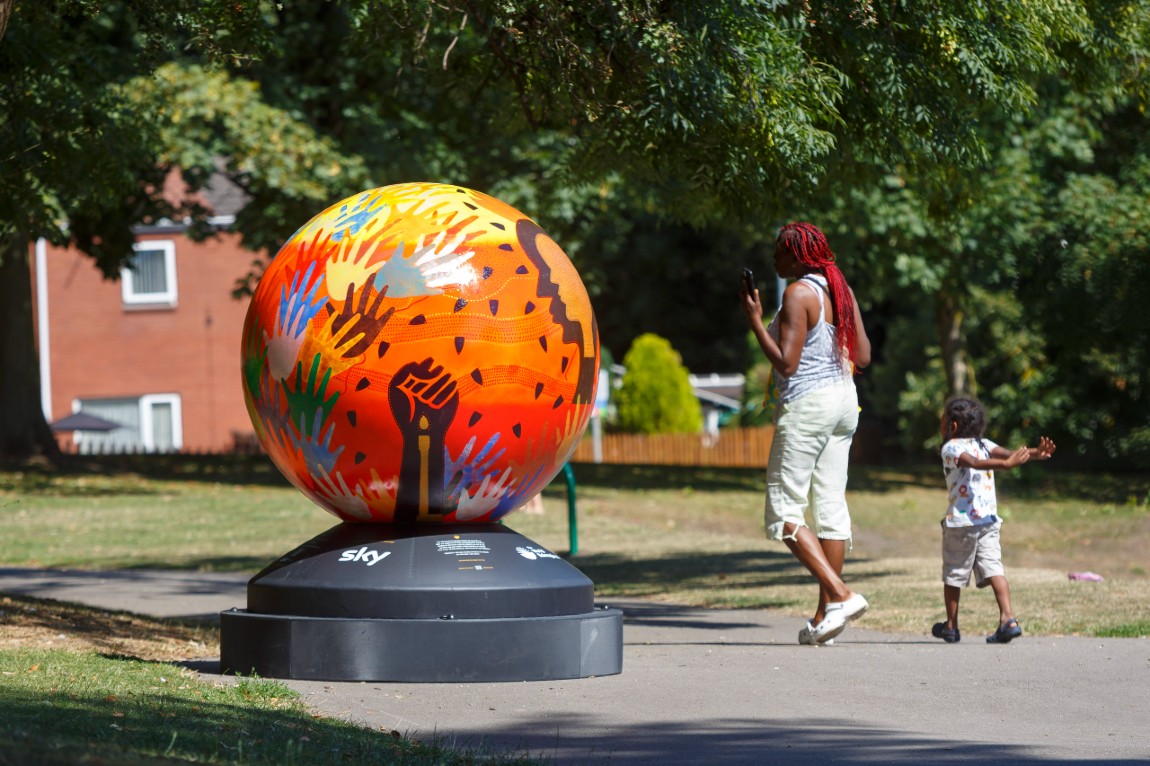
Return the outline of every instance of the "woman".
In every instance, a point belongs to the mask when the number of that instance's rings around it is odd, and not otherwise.
[[[774,257],[776,274],[795,281],[786,288],[780,309],[768,328],[764,328],[758,290],[742,289],[741,302],[750,326],[772,367],[778,393],[775,431],[767,469],[766,526],[769,539],[781,540],[820,583],[817,611],[799,634],[800,644],[823,644],[841,633],[849,621],[861,616],[869,606],[865,598],[849,589],[840,576],[851,535],[851,522],[845,499],[848,459],[859,411],[852,371],[869,365],[871,349],[853,293],[842,274],[822,232],[810,223],[789,223],[778,232]],[[807,527],[805,511],[810,507],[816,530]]]

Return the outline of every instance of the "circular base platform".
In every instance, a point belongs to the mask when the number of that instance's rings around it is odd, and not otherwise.
[[[553,680],[617,674],[622,670],[622,612],[593,606],[593,583],[565,560],[502,525],[426,525],[408,526],[340,524],[282,557],[250,580],[247,609],[221,613],[221,669],[225,672],[310,680],[435,682]]]

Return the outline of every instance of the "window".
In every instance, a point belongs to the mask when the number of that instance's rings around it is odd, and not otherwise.
[[[89,413],[118,424],[119,428],[104,432],[87,431],[75,432],[75,442],[81,454],[100,454],[120,452],[172,452],[182,448],[182,421],[180,396],[175,394],[157,394],[136,398],[90,399],[78,400],[75,410]]]
[[[123,301],[126,306],[176,306],[177,300],[175,258],[175,245],[173,241],[147,241],[135,243],[134,247],[135,253],[121,271],[121,280]]]

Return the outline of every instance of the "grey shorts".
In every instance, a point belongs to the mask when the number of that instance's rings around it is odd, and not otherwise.
[[[1005,574],[1002,562],[1000,537],[1001,519],[991,524],[963,527],[948,527],[942,521],[942,580],[947,585],[961,588],[967,587],[974,573],[976,587],[987,587],[989,578]]]

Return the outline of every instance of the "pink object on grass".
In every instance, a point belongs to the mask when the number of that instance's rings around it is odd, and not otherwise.
[[[1068,578],[1073,581],[1103,582],[1104,577],[1096,573],[1087,571],[1088,572],[1072,572],[1068,574]]]

